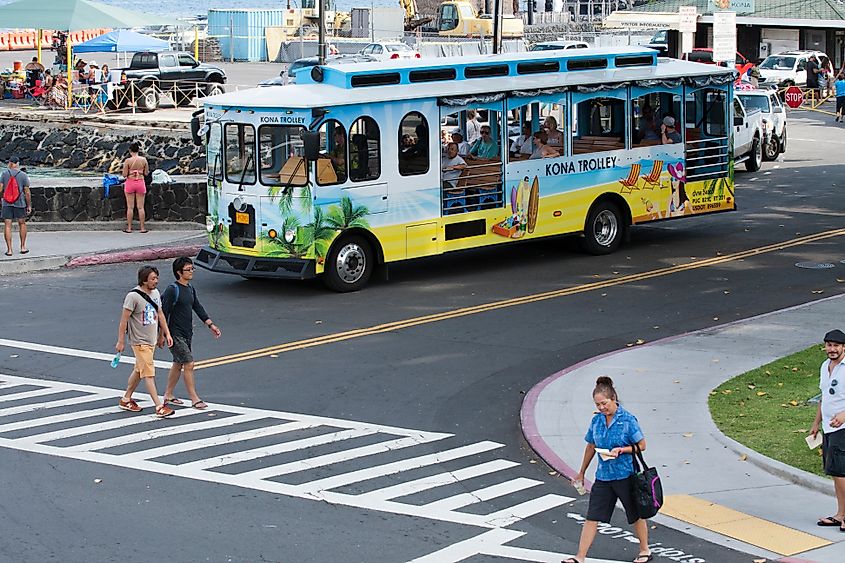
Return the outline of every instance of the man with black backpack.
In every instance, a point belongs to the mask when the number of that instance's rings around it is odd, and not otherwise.
[[[32,210],[31,202],[30,182],[27,173],[18,169],[19,161],[18,157],[11,157],[8,164],[8,168],[0,174],[0,188],[2,188],[2,209],[0,215],[4,221],[4,236],[7,248],[5,255],[12,256],[12,221],[17,220],[19,228],[21,254],[27,254],[29,251],[26,246],[27,231],[26,224],[26,218]]]
[[[197,297],[196,291],[190,283],[194,274],[194,265],[189,257],[179,257],[171,264],[176,281],[165,290],[162,299],[163,309],[173,336],[173,344],[170,348],[173,360],[163,401],[178,405],[182,405],[182,400],[174,397],[173,392],[181,374],[184,373],[184,382],[193,408],[201,410],[209,407],[197,394],[194,379],[194,361],[191,348],[193,332],[192,317],[194,312],[217,339],[222,333],[209,317]]]

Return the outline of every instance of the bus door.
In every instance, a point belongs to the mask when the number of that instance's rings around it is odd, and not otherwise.
[[[686,173],[686,181],[705,180],[727,176],[729,167],[728,93],[725,88],[713,87],[707,87],[698,89],[688,89],[685,96],[686,118],[685,147],[687,168]]]
[[[508,151],[508,124],[504,118],[504,105],[502,101],[456,106],[441,106],[441,137],[449,137],[441,159],[441,212],[445,216],[502,208],[504,204],[502,180],[503,176],[503,155]],[[457,160],[450,157],[448,152],[451,141],[457,144],[457,156],[467,165],[460,171],[451,167]],[[487,228],[480,222],[482,229]]]
[[[256,184],[256,163],[255,154],[256,138],[255,127],[249,123],[229,123],[224,124],[224,165],[225,179],[228,185],[227,194],[229,201],[221,218],[228,228],[228,241],[231,246],[251,249],[255,248],[257,239],[258,207],[258,198],[253,189]]]

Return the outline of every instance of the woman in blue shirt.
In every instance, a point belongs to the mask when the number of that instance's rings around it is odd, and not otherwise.
[[[586,471],[596,454],[596,447],[611,451],[607,461],[600,456],[595,482],[592,487],[587,516],[582,531],[577,554],[562,563],[584,563],[589,549],[595,538],[599,521],[609,523],[617,500],[622,502],[629,524],[633,525],[640,547],[640,553],[633,563],[647,563],[653,559],[648,544],[648,530],[646,521],[639,518],[632,495],[629,478],[634,473],[632,456],[634,443],[645,451],[646,443],[636,417],[621,406],[612,381],[609,377],[602,376],[597,379],[593,397],[598,412],[593,418],[585,437],[586,445],[582,463],[576,482],[583,483]]]
[[[836,116],[835,121],[842,122],[843,120],[843,111],[845,111],[845,75],[841,71],[837,76],[834,83],[836,102]]]

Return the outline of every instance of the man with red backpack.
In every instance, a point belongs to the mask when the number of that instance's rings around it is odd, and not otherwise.
[[[26,255],[29,251],[26,246],[27,229],[26,224],[26,218],[32,210],[31,203],[30,182],[26,173],[18,169],[19,163],[18,157],[11,157],[8,164],[8,168],[0,174],[0,185],[2,189],[0,217],[4,220],[4,235],[7,248],[5,256],[12,256],[12,221],[16,220],[19,225],[19,229],[21,248],[20,253]]]

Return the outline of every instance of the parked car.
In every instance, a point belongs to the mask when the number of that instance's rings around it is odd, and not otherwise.
[[[762,148],[764,135],[763,131],[762,112],[757,108],[746,108],[735,92],[733,100],[734,108],[733,116],[734,141],[734,164],[745,163],[746,171],[755,172],[761,167],[763,154]]]
[[[776,87],[780,88],[795,85],[806,85],[806,67],[810,56],[816,55],[824,67],[830,60],[824,52],[805,50],[803,51],[790,51],[768,56],[759,66],[761,76],[758,81],[759,85],[767,87]]]
[[[538,42],[531,46],[530,51],[562,50],[588,48],[591,46],[587,43],[582,41],[575,41],[557,40],[555,41],[550,41]]]
[[[713,57],[713,48],[694,48],[692,52],[684,54],[682,59],[707,64],[715,64]],[[740,75],[743,76],[754,66],[752,62],[747,59],[742,53],[736,51],[735,62],[735,66]],[[718,63],[722,66],[728,66],[724,63]]]
[[[295,83],[296,79],[295,77],[296,73],[299,69],[312,67],[317,65],[319,61],[318,56],[297,59],[281,70],[279,76],[264,80],[258,83],[259,87],[272,86],[278,86]],[[356,63],[373,62],[378,60],[369,56],[354,54],[342,54],[340,55],[328,55],[326,58],[326,65],[336,65]]]
[[[668,36],[669,30],[665,29],[656,32],[645,46],[659,51],[661,56],[665,56],[668,51]]]
[[[785,153],[787,140],[787,116],[778,93],[771,89],[765,90],[751,89],[749,90],[740,90],[736,94],[747,110],[759,109],[762,115],[763,131],[763,159],[768,160],[775,160],[779,154]]]
[[[146,112],[154,111],[159,106],[159,99],[162,92],[170,94],[177,106],[188,105],[193,98],[223,93],[227,75],[221,68],[200,62],[187,52],[164,52],[139,52],[134,54],[129,67],[121,70],[121,81],[125,84],[127,95],[121,96],[118,107],[134,99],[139,110]]]
[[[378,60],[405,59],[417,59],[421,58],[421,54],[417,51],[406,44],[401,42],[381,42],[377,43],[372,43],[367,45],[357,53],[363,55],[370,56]]]

